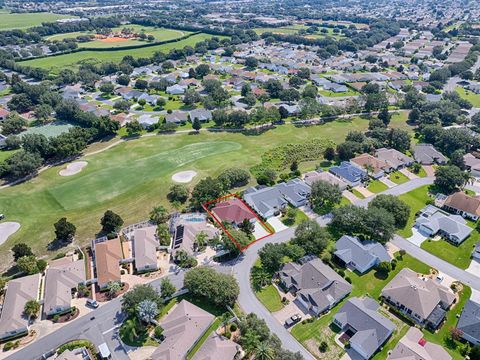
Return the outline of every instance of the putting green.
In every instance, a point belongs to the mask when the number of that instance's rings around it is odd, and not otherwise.
[[[232,151],[238,150],[242,147],[238,142],[214,141],[212,142],[201,142],[188,145],[178,149],[174,149],[138,159],[133,159],[91,172],[83,176],[76,176],[70,181],[53,187],[47,190],[64,210],[72,210],[90,206],[96,203],[110,200],[123,193],[141,184],[173,172],[178,168],[203,158]]]

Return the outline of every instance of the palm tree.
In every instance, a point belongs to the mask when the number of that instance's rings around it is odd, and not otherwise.
[[[265,342],[260,342],[257,346],[255,352],[255,359],[260,360],[273,360],[275,355],[274,349],[267,343]]]
[[[169,216],[167,210],[162,206],[161,205],[154,207],[150,212],[150,220],[156,224],[158,225],[167,221]]]
[[[29,319],[34,318],[35,318],[38,316],[40,309],[40,304],[35,300],[30,300],[26,302],[24,308],[24,313]]]
[[[108,291],[108,295],[111,299],[112,298],[121,290],[121,284],[117,281],[110,281],[107,285]]]
[[[148,324],[155,320],[155,319],[158,314],[158,308],[157,304],[153,301],[147,299],[140,302],[137,309],[138,317],[143,321]]]
[[[246,353],[249,354],[255,353],[255,351],[259,345],[260,344],[259,337],[257,334],[251,332],[247,332],[243,337],[242,335],[241,344]]]
[[[270,283],[271,281],[271,275],[266,271],[261,268],[257,267],[254,267],[251,272],[251,277],[255,290],[259,290]]]
[[[137,320],[136,318],[132,318],[125,321],[121,328],[122,337],[126,336],[129,342],[132,343],[134,342],[137,337],[138,339],[137,326]]]
[[[373,173],[374,169],[372,165],[370,164],[365,164],[364,167],[367,173],[368,178],[372,173]]]

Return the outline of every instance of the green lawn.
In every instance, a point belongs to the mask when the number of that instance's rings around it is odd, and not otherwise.
[[[122,49],[107,51],[84,51],[62,55],[50,56],[44,58],[29,60],[21,63],[23,65],[42,68],[50,70],[55,75],[65,68],[76,68],[82,63],[89,63],[96,64],[105,61],[120,62],[124,56],[129,55],[136,57],[150,57],[156,52],[160,51],[164,52],[168,52],[173,49],[179,49],[188,46],[193,46],[198,42],[203,41],[213,36],[203,33],[197,34],[186,39],[171,43],[135,49]]]
[[[400,196],[399,195],[399,199],[403,201],[409,205],[411,210],[409,219],[407,224],[405,228],[398,231],[398,234],[402,236],[407,238],[412,236],[412,227],[415,221],[415,214],[424,207],[425,207],[427,202],[430,198],[428,195],[428,191],[429,185],[425,186],[421,187]]]
[[[346,274],[352,281],[352,291],[350,295],[340,303],[336,305],[333,310],[310,323],[301,323],[295,326],[291,332],[294,337],[308,348],[312,340],[316,343],[317,348],[321,341],[326,341],[329,346],[329,351],[320,358],[331,359],[339,359],[344,352],[335,342],[334,338],[338,329],[331,325],[334,316],[348,298],[355,297],[369,296],[377,300],[383,288],[401,269],[407,267],[419,273],[429,273],[430,267],[407,254],[401,259],[397,258],[398,261],[396,269],[390,272],[387,277],[380,275],[373,270],[363,275],[347,271]],[[382,351],[376,354],[372,359],[379,360],[384,360],[388,351],[392,349],[406,332],[408,328],[404,322],[384,309],[382,309],[382,314],[390,318],[396,325],[396,330]]]
[[[421,248],[438,257],[462,269],[466,269],[470,265],[471,259],[471,254],[475,245],[480,239],[480,233],[475,229],[468,238],[463,243],[458,246],[453,245],[444,240],[435,241],[429,240],[425,241],[421,244]],[[473,228],[475,225],[471,223],[470,224]]]
[[[319,90],[318,93],[326,97],[335,97],[354,96],[358,95],[360,94],[356,91],[351,89],[349,89],[345,92],[336,92],[324,90]]]
[[[373,180],[372,182],[371,180],[367,188],[370,191],[374,193],[379,193],[384,191],[388,189],[388,186],[382,182],[378,180]]]
[[[7,159],[9,157],[19,150],[0,150],[0,163],[1,163]]]
[[[298,209],[295,209],[295,219],[292,223],[285,214],[283,217],[282,215],[281,219],[282,223],[287,226],[290,226],[297,225],[303,222],[304,221],[308,220],[308,216],[302,211]]]
[[[462,87],[457,87],[455,90],[461,97],[462,98],[471,102],[474,107],[480,107],[480,94],[477,94],[473,92],[467,90]]]
[[[260,301],[270,312],[274,312],[278,311],[282,309],[284,305],[282,304],[280,295],[278,291],[274,285],[269,285],[255,293],[257,297]]]
[[[362,199],[366,198],[365,197],[364,195],[357,190],[353,188],[349,191],[352,192],[357,198]]]
[[[410,168],[409,171],[410,171],[419,177],[422,178],[427,176],[427,174],[425,170],[422,165],[419,171],[419,172],[415,174]]]
[[[408,177],[406,176],[402,173],[398,171],[391,173],[389,177],[389,180],[397,184],[402,184],[409,181]]]
[[[48,169],[32,180],[10,188],[4,189],[0,192],[0,201],[2,212],[12,221],[21,222],[21,229],[4,244],[2,250],[8,249],[16,242],[27,242],[39,256],[47,253],[46,245],[54,238],[53,224],[60,218],[65,216],[77,226],[76,242],[81,245],[87,243],[100,229],[99,219],[108,208],[121,215],[127,225],[145,219],[153,206],[160,204],[172,208],[166,197],[169,188],[172,184],[171,177],[174,173],[184,170],[195,170],[198,174],[190,187],[203,178],[217,175],[222,171],[233,166],[248,169],[261,162],[260,156],[263,152],[288,143],[301,143],[313,139],[322,139],[338,143],[343,141],[348,131],[355,130],[364,131],[368,125],[368,120],[356,118],[351,121],[330,122],[321,126],[297,128],[291,125],[284,125],[260,135],[249,136],[241,133],[211,133],[205,132],[195,135],[183,134],[160,136],[153,136],[126,141],[104,152],[83,158],[88,164],[79,174],[69,177],[62,177],[57,174],[65,165]],[[6,250],[0,256],[5,268],[11,260],[11,256]],[[90,151],[97,150],[115,141],[115,139],[105,144],[97,143],[92,146]]]
[[[0,12],[0,30],[24,29],[40,25],[44,22],[55,22],[56,20],[75,17],[77,16],[55,14],[42,12],[38,13],[10,13]]]

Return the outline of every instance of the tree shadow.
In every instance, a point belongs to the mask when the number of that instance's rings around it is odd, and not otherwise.
[[[51,251],[55,251],[67,246],[72,243],[70,242],[68,242],[57,239],[52,240],[47,246],[47,250]]]

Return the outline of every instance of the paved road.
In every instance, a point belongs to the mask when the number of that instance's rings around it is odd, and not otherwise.
[[[430,266],[465,284],[466,284],[472,288],[480,291],[480,278],[453,265],[433,255],[417,246],[405,239],[397,235],[396,234],[392,242],[393,244],[401,249],[405,250],[407,253]]]
[[[106,342],[112,354],[112,359],[123,360],[128,360],[129,358],[122,345],[118,337],[118,329],[125,317],[121,312],[121,298],[117,298],[99,307],[94,311],[71,322],[60,329],[36,341],[30,345],[9,356],[8,360],[40,359],[42,355],[47,353],[57,348],[61,345],[69,341],[79,339],[88,339],[96,345]],[[183,283],[184,271],[169,277],[173,284],[179,289],[183,287]],[[161,279],[158,279],[151,282],[152,286],[159,287]],[[94,316],[95,320],[89,320]]]

